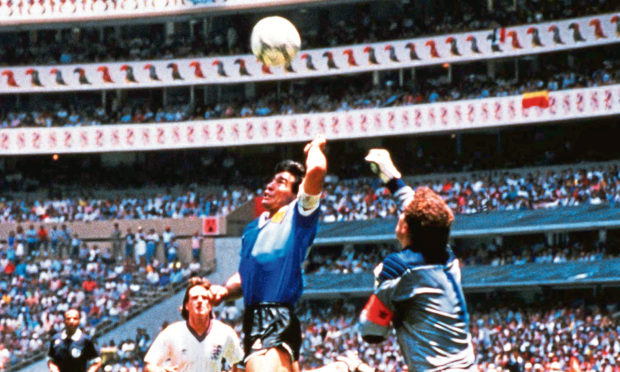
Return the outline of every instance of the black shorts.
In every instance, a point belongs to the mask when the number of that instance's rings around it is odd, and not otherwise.
[[[290,305],[278,303],[262,303],[245,308],[243,324],[245,361],[251,356],[260,354],[272,348],[280,348],[285,350],[290,354],[294,361],[298,361],[301,347],[301,329],[299,321]]]

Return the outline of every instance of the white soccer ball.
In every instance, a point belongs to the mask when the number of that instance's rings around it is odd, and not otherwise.
[[[254,55],[263,63],[268,66],[280,66],[288,64],[295,56],[300,48],[301,40],[299,33],[295,26],[288,20],[282,17],[276,16],[272,16],[261,19],[254,27],[251,36],[251,48]]]

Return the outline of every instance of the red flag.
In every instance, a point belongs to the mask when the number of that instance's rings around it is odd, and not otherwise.
[[[549,107],[549,96],[548,91],[539,91],[537,92],[525,93],[522,97],[522,104],[523,108],[527,108],[535,106],[543,108]]]

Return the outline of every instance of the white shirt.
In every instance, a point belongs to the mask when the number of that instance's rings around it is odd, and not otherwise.
[[[222,359],[226,360],[230,366],[242,361],[243,354],[237,334],[231,327],[213,318],[206,334],[202,340],[190,329],[185,321],[175,322],[160,332],[149,349],[144,359],[145,362],[160,366],[178,366],[178,372],[220,372]]]

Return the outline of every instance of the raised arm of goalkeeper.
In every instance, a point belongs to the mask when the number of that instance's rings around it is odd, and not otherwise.
[[[401,207],[406,205],[409,200],[413,199],[414,195],[414,190],[409,186],[404,183],[401,179],[402,175],[394,165],[389,152],[384,149],[371,149],[365,159],[366,161],[370,163],[371,169],[384,183],[391,193],[399,199]]]

